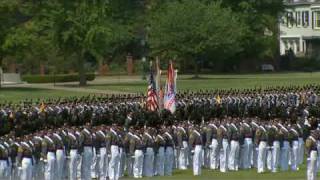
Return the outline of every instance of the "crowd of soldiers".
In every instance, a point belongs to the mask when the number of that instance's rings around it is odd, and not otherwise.
[[[320,133],[318,129],[319,106],[318,95],[319,86],[303,86],[305,87],[274,88],[247,90],[223,90],[208,92],[199,91],[195,93],[185,92],[177,94],[177,108],[175,114],[165,110],[159,112],[150,112],[145,109],[145,97],[140,95],[99,96],[50,100],[42,103],[38,102],[25,102],[19,105],[7,104],[0,106],[0,179],[21,179],[25,180],[34,179],[118,179],[125,175],[136,178],[158,176],[170,176],[175,168],[184,170],[192,167],[194,175],[200,175],[202,167],[223,172],[245,169],[257,168],[257,173],[285,171],[290,170],[297,171],[303,162],[305,152],[308,156],[308,179],[316,179],[316,174],[320,165]]]

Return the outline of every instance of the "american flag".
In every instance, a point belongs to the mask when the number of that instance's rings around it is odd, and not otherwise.
[[[148,89],[147,96],[147,109],[150,111],[157,111],[159,107],[158,102],[157,92],[156,85],[152,69],[152,65],[150,68],[150,73]]]
[[[176,80],[177,74],[175,70],[174,71],[173,63],[170,61],[167,78],[166,86],[164,100],[164,108],[170,111],[172,112],[170,113],[174,113],[176,109],[176,103],[175,99],[176,89]]]

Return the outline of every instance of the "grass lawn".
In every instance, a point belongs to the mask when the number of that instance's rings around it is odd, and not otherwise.
[[[57,97],[64,97],[79,96],[88,95],[87,93],[83,93],[68,91],[52,90],[44,89],[24,88],[20,88],[6,87],[0,89],[0,103],[2,103],[6,101],[11,101],[16,102],[21,100],[30,99],[35,99],[33,100],[40,99],[47,99]]]
[[[315,73],[292,73],[270,74],[243,75],[203,75],[198,79],[192,78],[192,75],[186,75],[178,76],[177,87],[178,91],[181,90],[200,90],[223,89],[227,89],[234,88],[239,89],[260,87],[277,86],[303,85],[307,84],[320,83],[320,73],[319,72]],[[111,81],[107,83],[91,85],[86,88],[99,89],[101,90],[106,89],[115,91],[128,92],[146,92],[147,88],[147,81],[137,79],[131,82],[118,78],[118,81]],[[162,82],[164,85],[165,81],[163,76]]]
[[[257,169],[247,170],[241,170],[237,172],[232,172],[222,173],[216,170],[216,171],[209,170],[203,169],[202,171],[202,175],[200,176],[193,176],[193,172],[190,170],[182,171],[178,170],[173,173],[173,176],[169,177],[168,176],[160,177],[144,178],[142,179],[159,180],[193,180],[197,179],[202,180],[302,180],[306,179],[306,170],[304,166],[303,168],[296,172],[290,172],[292,171],[275,173],[267,172],[262,174],[258,174],[256,170]],[[128,179],[130,178],[126,178],[124,179]]]

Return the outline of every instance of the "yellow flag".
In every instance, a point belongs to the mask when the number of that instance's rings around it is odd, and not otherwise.
[[[45,111],[45,107],[46,107],[44,103],[42,101],[40,108],[40,112],[44,112]]]
[[[221,99],[219,95],[216,97],[217,104],[221,104]]]

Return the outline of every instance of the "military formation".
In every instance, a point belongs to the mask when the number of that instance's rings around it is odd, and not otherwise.
[[[145,97],[139,94],[133,95],[91,96],[79,98],[62,98],[43,101],[25,101],[19,104],[5,103],[0,106],[0,179],[20,179],[24,180],[37,179],[113,179],[119,179],[125,175],[136,178],[158,176],[171,176],[174,169],[186,170],[192,168],[194,176],[200,175],[203,168],[217,170],[223,173],[237,170],[256,168],[257,173],[285,171],[298,171],[304,161],[305,154],[307,154],[307,176],[309,180],[314,180],[320,166],[320,132],[318,128],[320,114],[318,96],[320,87],[314,85],[299,87],[281,87],[261,89],[205,91],[193,92],[182,92],[177,94],[176,109],[175,113],[165,110],[158,112],[151,112],[146,109]]]

